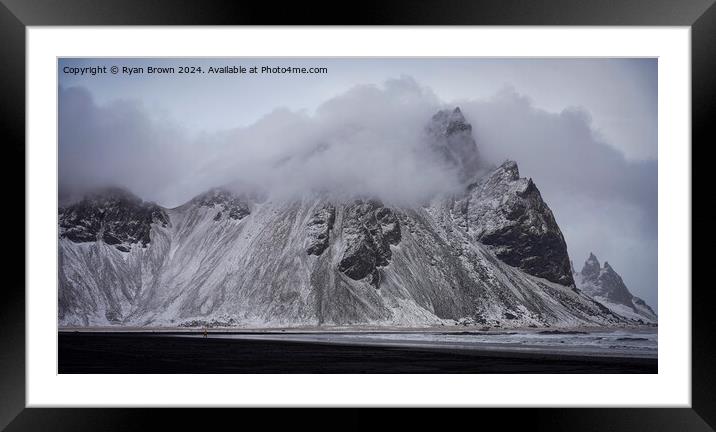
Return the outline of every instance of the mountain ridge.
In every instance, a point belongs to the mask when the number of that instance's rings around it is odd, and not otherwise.
[[[456,167],[465,190],[458,195],[437,195],[419,205],[406,206],[364,196],[341,197],[323,193],[309,193],[290,199],[275,199],[269,194],[240,192],[215,187],[170,210],[130,195],[107,200],[97,196],[60,208],[59,261],[59,325],[66,326],[128,325],[147,326],[221,325],[239,327],[377,325],[408,327],[461,323],[492,327],[555,327],[627,325],[639,322],[612,311],[576,287],[564,238],[554,217],[532,179],[521,178],[514,160],[489,168],[481,159],[469,124],[458,109],[439,111],[425,130],[432,139],[431,147],[444,163]],[[104,237],[107,231],[120,242]]]

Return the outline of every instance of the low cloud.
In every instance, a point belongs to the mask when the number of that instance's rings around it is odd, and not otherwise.
[[[177,205],[210,187],[237,182],[258,185],[273,195],[298,195],[307,191],[327,191],[376,195],[392,201],[418,200],[435,193],[453,191],[458,187],[454,173],[434,160],[424,141],[424,127],[440,104],[435,95],[409,78],[388,81],[382,86],[358,86],[323,103],[313,115],[280,108],[270,113],[251,126],[188,138],[180,126],[152,117],[139,103],[119,101],[107,106],[97,106],[87,91],[81,88],[61,89],[60,146],[60,185],[63,190],[73,191],[110,183],[123,185],[145,198],[156,200],[166,205]]]

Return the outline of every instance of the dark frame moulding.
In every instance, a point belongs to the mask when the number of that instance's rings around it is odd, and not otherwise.
[[[25,218],[25,190],[14,185],[25,173],[25,113],[25,31],[27,26],[178,25],[557,25],[566,26],[690,26],[692,41],[692,142],[705,146],[714,136],[711,117],[716,100],[716,9],[713,0],[690,0],[678,2],[666,0],[547,0],[531,1],[509,0],[442,1],[370,0],[356,3],[356,7],[312,1],[278,5],[273,2],[235,2],[187,0],[63,0],[0,0],[0,50],[1,128],[4,153],[9,164],[0,171],[4,186],[5,203],[22,203]],[[19,271],[25,254],[14,253],[3,288],[0,319],[0,428],[10,431],[61,430],[73,431],[144,430],[158,420],[165,429],[197,430],[218,427],[227,419],[233,424],[250,425],[248,411],[214,410],[87,408],[25,408],[25,274]],[[473,425],[499,424],[499,430],[603,431],[712,431],[716,424],[716,375],[713,362],[716,352],[711,336],[716,333],[716,315],[711,310],[715,297],[709,284],[692,284],[692,408],[560,408],[462,411]],[[381,425],[406,427],[406,420],[421,422],[444,417],[444,413],[422,410],[412,410]],[[368,425],[366,410],[340,410],[341,424]],[[705,170],[692,168],[692,184],[696,192],[706,184]],[[704,269],[710,256],[692,252],[692,268]],[[9,229],[13,244],[25,244],[20,230]],[[260,411],[255,419],[275,425],[276,417]],[[305,419],[294,410],[286,419],[295,425]],[[714,232],[707,230],[697,243],[706,244]],[[706,222],[708,212],[695,212],[697,222]]]

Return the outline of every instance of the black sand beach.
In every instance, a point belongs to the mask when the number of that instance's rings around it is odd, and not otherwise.
[[[654,358],[587,356],[524,352],[509,352],[494,350],[460,350],[445,348],[367,346],[309,342],[207,338],[129,333],[104,333],[60,332],[58,336],[58,373],[65,374],[104,373],[133,374],[153,373],[184,374],[221,373],[474,373],[498,374],[525,373],[611,374],[658,373],[658,361]]]

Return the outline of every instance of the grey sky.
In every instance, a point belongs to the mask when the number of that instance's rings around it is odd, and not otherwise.
[[[438,172],[432,172],[414,152],[414,133],[434,109],[459,104],[472,126],[482,153],[495,164],[508,157],[518,162],[522,176],[532,176],[553,211],[565,235],[574,264],[579,269],[590,250],[621,273],[631,291],[656,307],[657,265],[657,64],[655,59],[318,59],[65,59],[59,61],[60,108],[60,187],[70,189],[101,182],[120,182],[144,198],[169,206],[178,205],[203,189],[240,175],[241,180],[312,188],[326,180],[347,185],[363,181],[368,168],[373,182],[361,186],[369,189],[388,184],[398,196],[412,196],[418,191],[454,187]],[[72,76],[62,72],[64,67],[94,66],[201,66],[205,71],[211,65],[328,67],[327,75],[209,75],[205,74]],[[317,157],[311,157],[316,142],[339,143]],[[274,170],[276,157],[293,156],[280,170]],[[346,128],[361,129],[347,138]],[[310,161],[298,167],[295,160]]]

